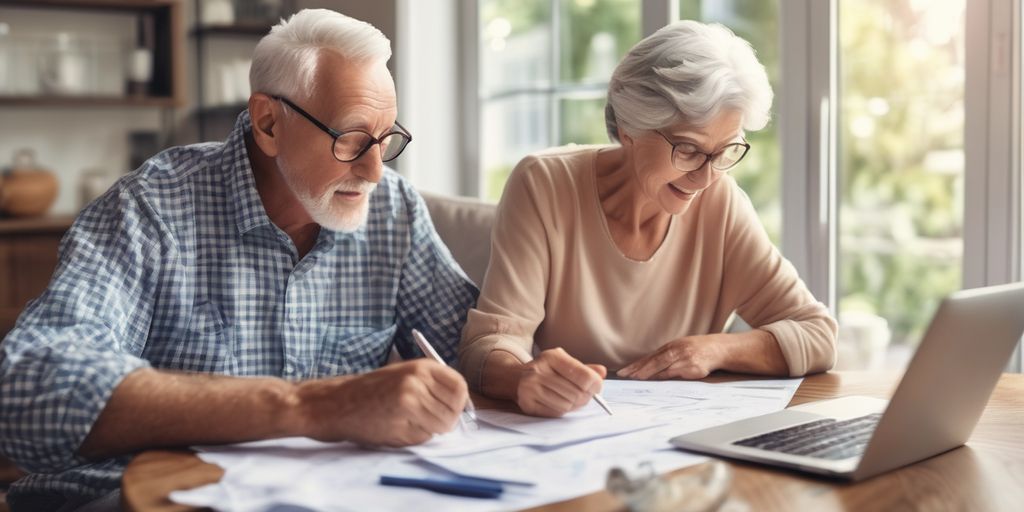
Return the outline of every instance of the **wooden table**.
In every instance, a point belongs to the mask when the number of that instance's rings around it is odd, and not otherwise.
[[[847,484],[744,463],[728,463],[735,473],[730,499],[748,506],[750,510],[973,510],[1017,510],[1024,501],[1024,375],[1004,373],[967,445],[913,465],[855,484]],[[169,492],[216,482],[224,473],[219,467],[205,463],[188,451],[147,451],[134,458],[124,473],[122,492],[126,510],[183,511],[192,509],[168,501]],[[855,394],[889,398],[898,380],[898,375],[874,374],[859,372],[833,372],[805,378],[790,405],[843,395]],[[621,502],[605,491],[537,508],[544,511],[616,511],[624,508]],[[732,380],[726,376],[709,380]],[[681,472],[694,471],[686,467]]]

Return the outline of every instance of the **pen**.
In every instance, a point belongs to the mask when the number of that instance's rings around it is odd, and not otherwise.
[[[612,411],[611,411],[609,406],[603,397],[599,394],[595,394],[593,397],[600,407],[601,406],[609,416],[613,415]]]
[[[380,479],[380,485],[420,488],[446,494],[483,498],[498,498],[504,490],[502,484],[498,483],[474,479],[459,478],[453,479],[427,478],[416,478],[382,475]]]
[[[428,357],[444,365],[446,364],[444,361],[432,346],[418,330],[414,329],[412,331],[414,341],[423,353]],[[471,400],[467,398],[467,402],[463,412],[460,416],[460,422],[464,430],[478,430],[479,428],[476,415],[475,408]]]

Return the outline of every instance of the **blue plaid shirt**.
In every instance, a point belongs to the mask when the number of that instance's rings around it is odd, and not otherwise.
[[[144,367],[245,376],[275,376],[297,380],[368,371],[384,365],[393,346],[404,357],[420,357],[409,333],[412,327],[423,331],[446,360],[454,363],[460,331],[478,292],[437,236],[421,196],[398,174],[387,169],[371,199],[367,223],[349,235],[322,228],[313,249],[301,260],[290,238],[270,221],[258,196],[243,137],[252,126],[248,113],[242,113],[227,141],[172,148],[154,157],[81,212],[61,245],[60,263],[47,290],[27,308],[0,347],[0,451],[32,474],[15,483],[8,498],[14,506],[34,510],[56,507],[67,498],[97,497],[118,488],[126,457],[91,464],[75,454],[115,388],[129,372]]]

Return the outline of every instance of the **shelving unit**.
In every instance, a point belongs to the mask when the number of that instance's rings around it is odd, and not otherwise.
[[[143,96],[123,94],[106,96],[37,94],[25,95],[0,95],[0,107],[27,107],[50,106],[74,107],[115,106],[172,108],[184,105],[183,56],[184,58],[182,8],[180,0],[0,0],[0,8],[14,8],[40,10],[76,10],[86,12],[127,12],[142,16],[151,16],[153,20],[153,74],[147,93]]]
[[[173,129],[171,119],[175,108],[185,105],[184,75],[185,35],[181,0],[0,0],[0,9],[32,11],[32,16],[63,12],[126,14],[152,17],[153,73],[145,94],[95,95],[62,95],[43,92],[20,94],[0,94],[0,108],[17,110],[46,108],[117,109],[126,108],[159,109],[163,126],[163,135],[166,139]],[[61,238],[71,224],[74,216],[63,215],[29,219],[0,218],[0,340],[11,329],[28,301],[38,296],[46,288],[57,262],[57,251]],[[24,474],[10,462],[0,456],[0,510],[7,510],[4,495],[8,484]],[[0,73],[9,73],[10,69],[0,69]]]
[[[135,37],[139,32],[139,20],[145,18],[150,35],[147,47],[152,50],[153,72],[144,90],[129,95],[127,86],[123,87],[121,94],[58,94],[40,87],[35,91],[11,90],[0,94],[0,108],[10,112],[17,110],[17,117],[25,118],[28,109],[49,109],[52,117],[55,106],[62,116],[74,119],[80,126],[85,116],[97,116],[97,111],[120,109],[156,109],[161,117],[158,135],[166,141],[174,130],[172,121],[174,109],[185,105],[184,60],[186,35],[181,0],[0,0],[0,8],[17,20],[30,20],[34,22],[49,16],[61,19],[121,17],[136,20]],[[74,215],[60,215],[29,219],[0,218],[0,339],[11,328],[27,301],[39,295],[46,286],[57,263],[57,249],[61,237],[71,224]],[[85,61],[98,69],[97,73],[107,73],[107,68],[99,68],[99,61]],[[32,32],[44,23],[40,23],[28,32],[45,38],[49,34]],[[111,130],[100,121],[95,130]],[[27,146],[36,146],[34,142],[18,142]],[[29,66],[18,71],[36,71]],[[104,34],[95,30],[83,34]],[[0,166],[6,165],[6,155]],[[77,185],[64,183],[64,187]],[[128,25],[123,25],[127,35]]]
[[[231,36],[248,37],[252,36],[261,37],[270,31],[272,24],[259,22],[241,22],[236,24],[226,25],[221,24],[198,26],[192,30],[192,35],[211,36]]]
[[[206,68],[210,61],[206,55],[215,40],[234,39],[251,40],[254,48],[258,40],[268,33],[277,20],[258,21],[254,20],[240,20],[231,24],[204,24],[201,15],[201,0],[194,0],[195,10],[195,25],[189,33],[195,39],[196,63],[196,117],[199,137],[201,141],[216,140],[225,135],[224,133],[212,133],[209,126],[213,120],[231,122],[248,106],[244,102],[226,104],[208,105],[208,96],[205,90],[208,70]]]
[[[111,107],[115,106],[136,107],[148,107],[171,108],[178,106],[178,100],[171,97],[150,97],[86,96],[52,95],[20,96],[0,95],[0,107]]]

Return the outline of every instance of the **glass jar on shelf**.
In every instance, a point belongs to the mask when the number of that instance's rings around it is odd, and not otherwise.
[[[117,96],[122,94],[126,71],[125,52],[127,44],[118,37],[111,34],[58,32],[58,33],[40,38],[42,42],[38,60],[38,79],[41,92],[53,95],[78,95]]]
[[[36,36],[19,33],[5,23],[0,23],[0,69],[0,95],[13,96],[28,96],[38,94],[40,90],[38,67],[41,43],[40,38]]]
[[[60,32],[45,40],[38,62],[38,76],[42,92],[55,95],[81,95],[88,94],[93,87],[94,76],[91,71],[89,43],[77,35],[69,32]]]

